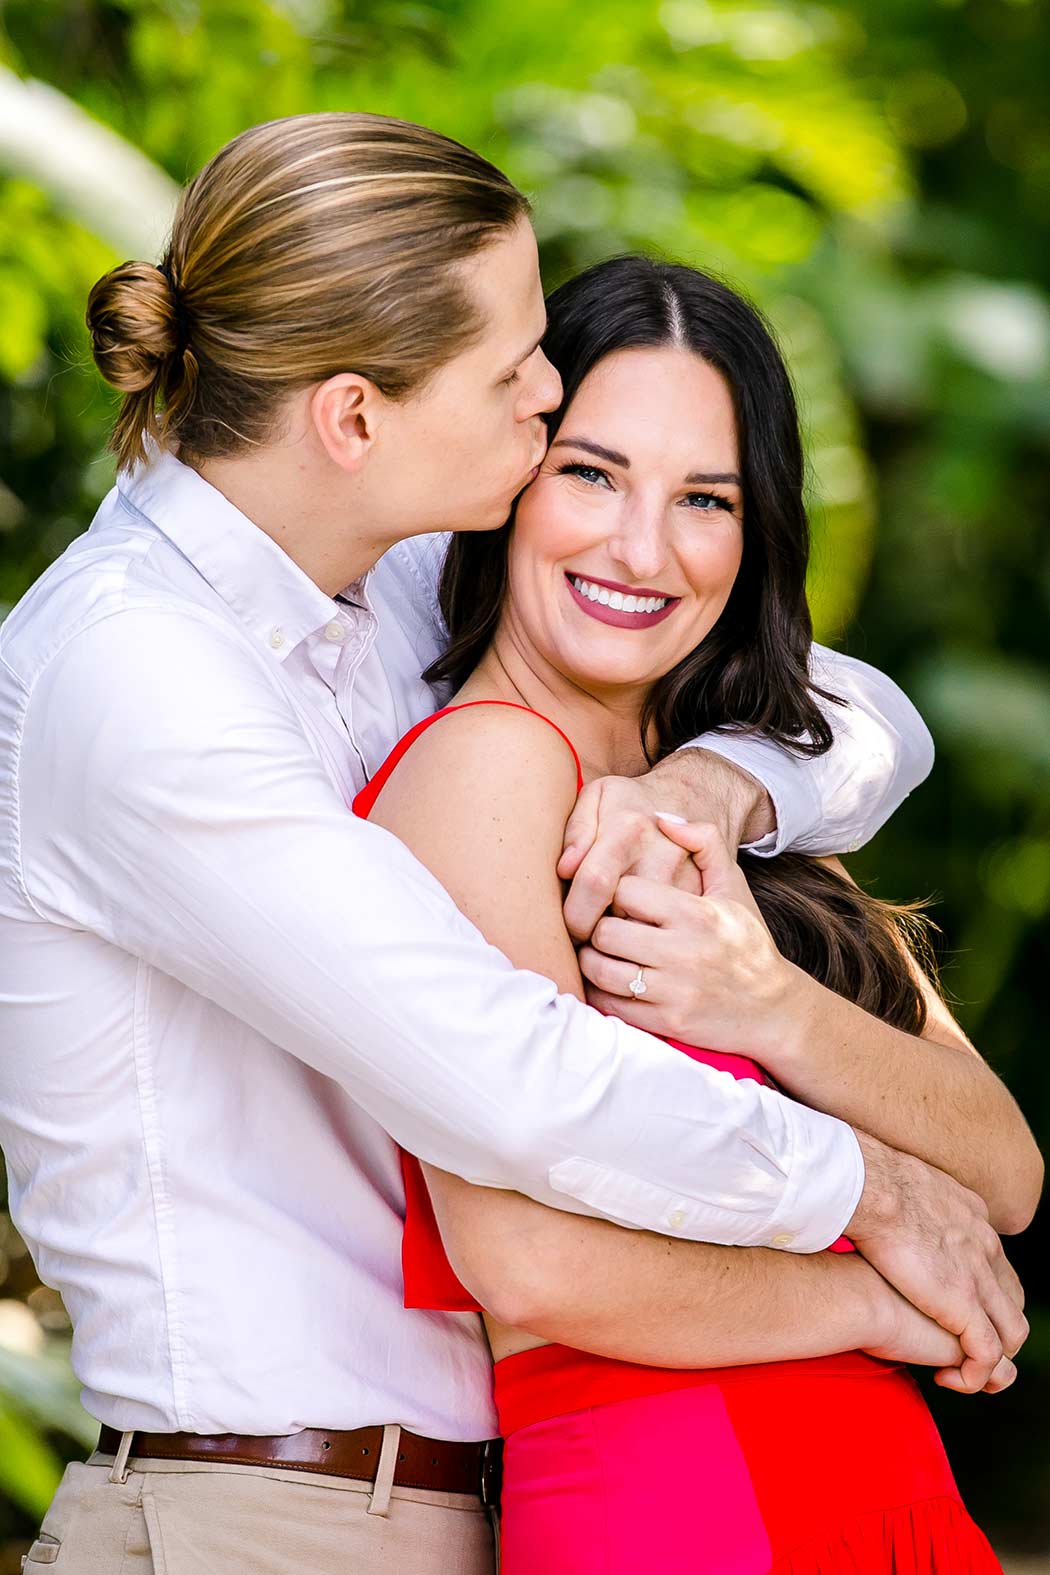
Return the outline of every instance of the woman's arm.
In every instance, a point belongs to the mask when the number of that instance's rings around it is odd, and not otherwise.
[[[444,1246],[460,1280],[497,1323],[598,1355],[645,1364],[686,1369],[812,1358],[861,1348],[886,1359],[955,1370],[963,1357],[958,1342],[901,1296],[858,1254],[795,1255],[763,1248],[742,1249],[682,1241],[553,1210],[517,1194],[480,1189],[429,1166],[425,1169]],[[1009,1367],[998,1372],[995,1389],[1009,1381]]]
[[[690,1000],[677,1003],[678,1020],[664,1029],[687,1042],[751,1055],[796,1098],[946,1172],[984,1200],[993,1226],[1004,1234],[1024,1230],[1034,1213],[1044,1177],[1041,1157],[1016,1102],[964,1035],[931,984],[913,963],[930,1015],[922,1038],[888,1025],[816,981],[777,952],[733,856],[714,827],[666,827],[669,838],[695,841],[705,891],[701,898],[628,877],[617,889],[617,917],[602,919],[580,958],[591,1002],[642,1027],[647,1010],[625,1000],[626,981],[639,958],[646,963],[653,1001],[660,1006],[660,973],[695,981]]]
[[[903,1359],[947,1366],[960,1360],[956,1341],[915,1311],[869,1265],[837,1255],[814,1257],[686,1243],[545,1207],[514,1193],[471,1185],[438,1169],[425,1168],[446,1249],[461,1279],[498,1322],[606,1355],[660,1365],[703,1366],[828,1354],[867,1345]],[[575,796],[575,766],[564,744],[546,723],[520,712],[482,708],[454,714],[427,732],[406,756],[379,797],[371,817],[400,837],[453,895],[461,909],[519,966],[541,971],[573,994],[582,995],[582,981],[561,914],[562,888],[554,873],[565,815]]]
[[[928,1010],[921,1038],[892,1027],[806,977],[796,979],[772,1073],[784,1087],[806,1103],[836,1114],[898,1148],[945,1170],[984,1199],[992,1225],[1004,1235],[1025,1230],[1036,1210],[1043,1182],[1043,1162],[1028,1125],[1009,1091],[979,1054],[911,953],[905,953]],[[851,879],[839,859],[821,860],[845,879]]]

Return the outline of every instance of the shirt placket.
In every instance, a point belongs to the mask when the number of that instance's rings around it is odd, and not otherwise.
[[[375,638],[375,617],[369,608],[345,607],[311,638],[309,649],[312,664],[333,694],[339,716],[359,767],[362,781],[368,777],[362,750],[353,725],[352,700],[354,678],[362,660]]]

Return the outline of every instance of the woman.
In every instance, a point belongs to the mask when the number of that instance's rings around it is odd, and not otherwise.
[[[615,1011],[633,994],[636,1021],[676,965],[660,923],[652,923],[650,960],[637,970],[615,960],[624,926],[664,912],[647,882],[622,882],[618,908],[578,959],[563,923],[556,865],[565,819],[584,778],[639,772],[705,727],[739,725],[819,753],[830,739],[806,673],[811,631],[804,587],[807,546],[797,419],[786,371],[758,314],[722,285],[694,271],[629,257],[591,269],[551,297],[545,351],[565,383],[546,461],[507,529],[454,542],[442,586],[451,646],[433,671],[459,685],[452,707],[410,732],[354,806],[405,840],[494,944],[580,996]],[[702,1571],[709,1575],[831,1571],[997,1571],[995,1556],[963,1508],[931,1420],[901,1357],[948,1368],[955,1343],[904,1303],[844,1242],[818,1259],[710,1248],[638,1234],[624,1239],[625,1276],[603,1285],[593,1270],[613,1227],[445,1176],[406,1159],[405,1298],[414,1306],[485,1309],[506,1451],[503,1550],[506,1572]],[[859,893],[840,866],[794,857],[748,862],[745,879],[713,832],[694,837],[703,895],[677,894],[695,909],[698,959],[710,934],[731,965],[701,981],[710,998],[708,1048],[678,1047],[739,1077],[774,1078],[785,1089],[944,1169],[981,1194],[998,1228],[1018,1228],[1032,1206],[1033,1143],[1013,1101],[967,1043],[906,945],[906,916]],[[698,1313],[674,1289],[700,1261],[717,1281]]]

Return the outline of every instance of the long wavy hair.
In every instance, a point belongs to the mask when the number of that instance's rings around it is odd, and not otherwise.
[[[607,355],[629,349],[666,346],[687,349],[721,373],[733,401],[740,455],[744,523],[742,561],[727,604],[709,635],[649,690],[640,722],[647,758],[655,762],[705,731],[760,733],[800,756],[817,757],[833,746],[833,732],[817,701],[841,702],[809,677],[812,624],[806,595],[809,531],[803,494],[804,462],[796,402],[787,368],[770,328],[755,307],[718,278],[688,267],[627,255],[591,267],[550,294],[544,351],[561,376],[565,393],[558,409],[545,417],[552,440],[583,381]],[[914,953],[929,967],[928,925],[916,906],[881,903],[827,866],[793,853],[766,860],[743,854],[740,863],[779,950],[827,986],[909,1032],[922,1032],[927,1008],[916,974]],[[449,547],[439,591],[449,634],[447,647],[425,676],[461,686],[475,669],[496,634],[507,590],[507,565],[513,518],[497,532],[457,534]]]

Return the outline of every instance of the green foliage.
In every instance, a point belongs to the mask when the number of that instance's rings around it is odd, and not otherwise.
[[[25,1417],[0,1400],[0,1490],[36,1520],[41,1518],[53,1495],[61,1475],[62,1463],[55,1451],[43,1441],[32,1419]]]
[[[1018,1094],[1043,1140],[1050,1138],[1050,1082],[1042,1059],[1043,1017],[1031,980],[1045,970],[1050,900],[1050,690],[1046,659],[1050,558],[1043,522],[1050,510],[1050,110],[1050,30],[1041,0],[607,0],[598,8],[535,0],[527,7],[480,0],[374,4],[346,0],[6,0],[0,19],[0,65],[51,84],[180,182],[244,125],[305,109],[369,109],[430,123],[488,153],[533,196],[547,282],[619,250],[644,248],[722,271],[751,291],[780,331],[796,371],[811,457],[815,551],[811,587],[820,631],[900,678],[925,708],[939,743],[939,767],[856,866],[894,898],[935,890],[948,948],[946,978],[966,1026]],[[0,169],[0,602],[13,602],[85,522],[113,476],[104,448],[110,401],[87,366],[82,311],[90,283],[117,259],[57,185]],[[1014,1477],[1008,1435],[1050,1404],[1045,1223],[1017,1248],[1042,1332],[1028,1350],[1018,1391],[988,1406],[933,1396],[970,1497],[991,1526],[1018,1545],[1048,1546],[1046,1465]],[[73,1411],[35,1407],[11,1368],[0,1366],[0,1389],[21,1398],[0,1416],[0,1459],[22,1460],[5,1491],[29,1509],[54,1463],[24,1444],[31,1413],[55,1436],[80,1437]]]

